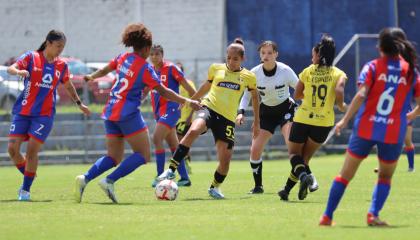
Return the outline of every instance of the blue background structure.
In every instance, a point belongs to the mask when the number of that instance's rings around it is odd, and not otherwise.
[[[242,37],[245,42],[247,59],[245,65],[247,67],[253,67],[259,63],[259,57],[256,48],[264,40],[273,40],[279,44],[279,60],[291,66],[297,74],[311,63],[311,48],[318,41],[323,33],[328,33],[335,39],[338,53],[355,33],[377,33],[383,28],[389,26],[400,26],[405,30],[410,40],[420,42],[420,0],[398,0],[396,5],[394,0],[365,0],[361,1],[347,0],[303,0],[299,1],[281,0],[248,0],[244,1],[238,0],[229,0],[226,7],[227,17],[227,37],[229,42],[238,37]],[[355,87],[354,49],[352,48],[337,66],[346,72],[350,80],[346,90],[346,99],[349,100],[354,95]],[[361,56],[361,65],[370,59],[377,56],[375,46],[376,40],[365,40],[369,43],[360,42]],[[395,15],[396,7],[398,12],[398,21]],[[418,14],[413,16],[413,12]]]

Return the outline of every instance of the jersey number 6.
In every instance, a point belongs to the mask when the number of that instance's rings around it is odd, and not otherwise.
[[[385,116],[389,115],[391,112],[395,101],[393,96],[391,95],[390,94],[394,88],[392,87],[390,87],[382,93],[379,99],[377,106],[377,112],[382,115]]]

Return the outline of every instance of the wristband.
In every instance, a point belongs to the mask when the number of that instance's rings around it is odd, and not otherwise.
[[[237,113],[238,115],[241,114],[245,115],[245,110],[243,109],[238,109]]]
[[[79,100],[78,99],[75,103],[79,106],[83,103]]]

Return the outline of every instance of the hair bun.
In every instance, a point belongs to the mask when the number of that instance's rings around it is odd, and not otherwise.
[[[237,37],[239,38],[235,38],[233,42],[234,43],[241,44],[239,45],[244,45],[244,42],[241,38]]]

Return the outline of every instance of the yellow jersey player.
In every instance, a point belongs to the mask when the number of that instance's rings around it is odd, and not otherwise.
[[[294,96],[295,100],[302,100],[302,103],[297,110],[295,114],[289,136],[289,154],[292,170],[284,189],[278,192],[281,199],[287,201],[289,192],[300,179],[300,186],[298,195],[299,201],[306,198],[308,190],[312,192],[318,189],[318,185],[309,167],[309,161],[313,155],[326,139],[330,131],[334,125],[334,104],[336,103],[340,111],[345,111],[346,106],[344,102],[344,88],[347,77],[345,73],[332,65],[335,54],[335,43],[332,37],[324,35],[319,43],[315,45],[312,51],[312,64],[299,74],[299,79]]]
[[[182,137],[186,136],[185,135],[188,131],[191,125],[192,120],[194,115],[194,111],[188,106],[184,106],[181,110],[181,115],[177,123],[176,124],[176,129],[178,140],[181,141]],[[188,174],[192,174],[191,167],[191,158],[189,153],[185,158],[185,163]],[[180,90],[180,95],[186,97],[190,97],[187,91],[181,85]],[[194,81],[187,79],[186,79],[189,85],[196,91],[196,87]],[[177,62],[176,65],[180,68],[182,72],[184,72],[184,68],[181,62]]]
[[[179,164],[186,156],[193,142],[203,133],[211,129],[215,140],[219,164],[214,174],[214,178],[208,191],[209,195],[216,199],[223,199],[224,197],[219,187],[222,184],[228,173],[231,158],[233,151],[235,128],[235,121],[240,100],[245,90],[251,91],[252,97],[252,103],[254,112],[253,133],[253,137],[257,137],[259,130],[259,100],[256,88],[256,78],[255,74],[241,66],[244,59],[244,53],[245,51],[242,40],[236,39],[234,43],[230,44],[227,49],[226,64],[212,64],[209,69],[208,74],[208,79],[191,99],[198,99],[208,94],[202,101],[203,108],[197,112],[197,117],[193,122],[185,137],[183,137],[171,160],[169,169],[159,176],[160,180],[167,179],[173,179],[175,176],[174,172]]]

